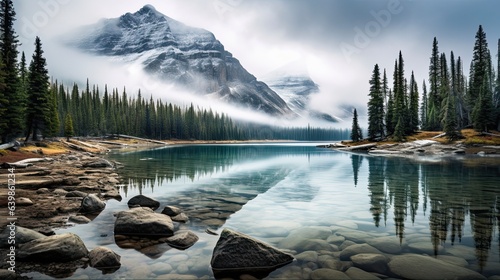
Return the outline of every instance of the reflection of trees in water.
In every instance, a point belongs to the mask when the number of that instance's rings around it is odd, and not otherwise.
[[[354,183],[355,187],[357,186],[358,180],[358,176],[360,168],[362,164],[363,158],[364,157],[356,154],[351,154],[351,159],[353,171]]]
[[[137,188],[140,192],[145,188],[153,188],[160,185],[165,185],[169,182],[182,178],[187,178],[192,181],[200,177],[218,173],[224,172],[230,167],[237,163],[248,161],[268,159],[279,156],[300,157],[309,156],[315,149],[310,147],[271,146],[257,145],[194,145],[190,146],[181,146],[123,154],[117,154],[112,156],[113,160],[123,163],[124,167],[119,172],[127,183],[122,189],[126,193],[129,188]],[[329,154],[315,153],[315,157]]]
[[[419,203],[419,186],[423,197],[423,210],[425,214],[430,205],[429,227],[435,254],[437,254],[439,245],[444,245],[448,238],[452,245],[462,241],[465,218],[468,213],[476,251],[476,256],[481,269],[486,264],[493,237],[493,228],[497,225],[500,231],[499,203],[500,191],[497,187],[500,174],[498,164],[485,164],[478,159],[469,159],[465,161],[441,161],[437,163],[417,163],[408,159],[390,159],[379,157],[369,157],[368,189],[370,193],[370,210],[374,218],[375,226],[379,226],[380,215],[387,215],[388,207],[382,207],[383,203],[388,201],[394,209],[394,219],[396,230],[396,234],[401,240],[404,236],[404,224],[409,214],[414,223]],[[384,193],[388,191],[388,198]]]

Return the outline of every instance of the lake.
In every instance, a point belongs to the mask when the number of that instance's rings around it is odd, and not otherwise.
[[[404,158],[389,158],[347,153],[314,147],[319,143],[191,145],[168,146],[164,148],[123,153],[114,153],[108,158],[122,163],[124,167],[117,171],[125,179],[121,191],[123,201],[109,200],[105,209],[90,223],[56,231],[76,233],[83,239],[89,250],[100,245],[110,248],[121,256],[122,267],[113,273],[106,275],[93,268],[79,269],[73,274],[75,278],[134,279],[180,277],[177,275],[191,275],[206,279],[214,278],[209,263],[218,237],[205,232],[207,228],[219,233],[226,227],[249,235],[279,248],[291,232],[304,234],[300,237],[307,241],[309,235],[331,230],[331,236],[322,236],[323,241],[311,247],[310,243],[303,242],[288,249],[295,253],[311,250],[324,250],[321,246],[326,240],[332,248],[340,248],[346,240],[370,244],[382,240],[396,246],[394,254],[413,253],[457,257],[466,261],[465,266],[486,276],[500,275],[499,241],[500,221],[500,158],[474,156],[447,158],[432,157]],[[161,202],[160,211],[167,205],[180,207],[190,218],[189,223],[176,225],[180,229],[188,229],[199,235],[199,241],[192,247],[184,251],[171,248],[164,244],[140,250],[119,248],[113,239],[114,213],[127,209],[127,200],[138,194],[143,194]],[[297,270],[297,261],[273,272],[268,276],[278,278],[289,270]],[[321,264],[307,264],[311,270]]]

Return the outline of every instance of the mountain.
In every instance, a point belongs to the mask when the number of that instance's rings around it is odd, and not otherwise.
[[[299,61],[294,61],[279,68],[267,74],[263,79],[269,86],[272,89],[285,101],[294,113],[304,118],[320,120],[333,123],[339,121],[340,119],[331,115],[317,110],[311,109],[310,102],[312,95],[319,93],[319,87],[309,76],[306,65]]]
[[[239,61],[228,52],[212,33],[203,29],[191,27],[166,16],[159,12],[151,5],[146,5],[137,12],[124,14],[118,18],[104,19],[94,24],[80,28],[67,37],[66,43],[71,46],[95,55],[111,57],[115,60],[120,60],[130,63],[139,63],[145,72],[167,83],[171,83],[194,92],[229,103],[272,115],[285,117],[289,119],[296,116],[284,100],[264,83],[259,81],[242,66]]]

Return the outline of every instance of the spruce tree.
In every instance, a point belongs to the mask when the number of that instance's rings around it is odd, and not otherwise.
[[[476,39],[473,51],[473,58],[471,63],[470,76],[470,83],[467,101],[468,99],[469,110],[472,109],[472,124],[476,130],[487,130],[486,123],[491,126],[492,120],[486,120],[486,116],[492,117],[492,112],[478,112],[484,110],[490,110],[493,105],[493,101],[491,96],[492,92],[492,69],[491,56],[489,51],[485,33],[481,25],[480,25],[475,37]],[[482,104],[480,109],[478,108],[479,104]],[[490,96],[485,95],[489,92]],[[479,128],[475,126],[479,124]]]
[[[441,106],[442,99],[441,101],[439,93],[441,78],[441,69],[439,52],[438,47],[438,42],[436,37],[434,37],[432,49],[432,53],[430,58],[429,75],[429,84],[428,101],[427,124],[426,129],[431,131],[440,129],[439,114],[439,109]]]
[[[372,76],[369,82],[370,86],[369,98],[368,105],[368,136],[371,140],[383,138],[384,136],[384,102],[383,91],[381,81],[380,72],[378,64],[375,64]]]
[[[427,120],[428,104],[427,89],[426,84],[424,79],[422,89],[423,92],[422,95],[422,99],[420,113],[420,124],[422,129],[426,129],[427,127]]]
[[[412,72],[410,81],[409,114],[409,129],[412,133],[413,132],[417,131],[419,126],[419,99],[418,86],[414,76],[413,70]]]
[[[356,108],[355,110],[354,108],[352,125],[351,134],[351,140],[354,142],[358,142],[362,140],[363,136],[362,137],[362,132],[358,122],[358,116]]]
[[[450,93],[448,97],[446,99],[445,118],[444,123],[444,131],[446,134],[446,136],[449,141],[453,141],[459,138],[459,133],[457,125],[457,117],[455,105],[456,103],[455,99],[454,94]]]
[[[386,129],[387,135],[391,135],[394,133],[395,127],[395,123],[393,122],[394,118],[394,104],[392,90],[389,90],[388,96],[387,107],[387,112],[385,117],[386,125]]]
[[[17,59],[18,53],[17,48],[19,44],[17,37],[14,30],[14,23],[16,14],[11,0],[0,0],[0,56],[1,60],[0,67],[0,71],[4,77],[4,87],[2,91],[4,97],[0,96],[0,107],[4,108],[3,112],[0,112],[0,130],[2,142],[6,142],[16,137],[22,132],[23,128],[25,101],[20,89],[20,83]]]
[[[74,136],[74,130],[72,118],[70,114],[68,112],[65,117],[64,124],[64,135],[67,139],[68,142],[70,138]]]
[[[38,132],[47,132],[47,129],[50,129],[50,121],[53,103],[51,99],[51,95],[49,89],[49,80],[48,71],[46,68],[46,60],[43,56],[42,44],[39,37],[36,37],[35,44],[35,51],[32,57],[32,60],[29,67],[28,84],[28,90],[29,94],[28,98],[27,115],[26,123],[27,127],[26,139],[27,141],[31,133],[33,141],[38,141]]]

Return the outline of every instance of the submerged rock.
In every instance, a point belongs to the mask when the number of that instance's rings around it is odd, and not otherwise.
[[[88,255],[88,251],[80,237],[72,233],[64,233],[66,234],[55,235],[37,239],[31,241],[21,245],[19,248],[17,257],[21,260],[44,262],[67,262],[80,259]]]
[[[173,206],[165,206],[162,212],[160,213],[173,217],[178,215],[182,213],[182,210],[180,208]]]
[[[183,250],[188,248],[195,244],[199,239],[197,235],[190,231],[185,231],[183,232],[179,232],[177,233],[173,236],[166,239],[166,243],[172,247]]]
[[[115,253],[115,252],[108,248],[100,246],[95,248],[89,253],[89,257],[90,265],[91,266],[100,270],[104,273],[111,273],[115,271],[120,268],[121,264],[120,262],[121,256]]]
[[[214,249],[211,261],[211,265],[215,275],[218,277],[235,275],[248,274],[258,277],[264,277],[274,270],[293,261],[294,257],[271,246],[246,235],[228,229],[224,229],[221,234],[219,239]]]
[[[145,208],[139,207],[124,211],[122,211],[117,214],[117,218],[115,222],[114,231],[116,235],[125,235],[148,236],[173,236],[174,228],[171,218],[169,216],[157,213],[149,208]]]
[[[407,255],[394,256],[389,263],[388,266],[391,272],[395,275],[402,278],[409,279],[461,279],[465,280],[474,279],[486,279],[483,275],[469,269],[438,260],[432,257],[413,254],[405,254]]]
[[[155,210],[160,206],[160,202],[159,202],[156,200],[143,195],[137,195],[133,197],[127,203],[129,207],[133,207],[139,205],[137,206],[143,207],[147,207],[152,209]]]

